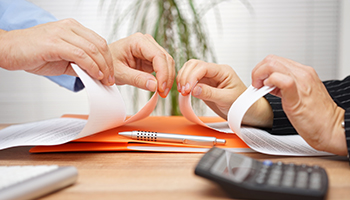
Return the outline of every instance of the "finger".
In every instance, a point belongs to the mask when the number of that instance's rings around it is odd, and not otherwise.
[[[106,40],[99,35],[93,31],[85,27],[78,22],[74,20],[73,19],[71,23],[75,24],[75,26],[72,26],[72,29],[75,34],[83,39],[85,39],[85,41],[80,40],[76,41],[83,45],[84,49],[93,59],[98,65],[104,75],[104,77],[102,81],[104,84],[108,84],[110,85],[114,84],[114,72],[113,61],[111,53],[107,44]],[[70,42],[74,42],[71,39]]]
[[[167,65],[165,66],[158,66],[156,62],[153,65],[154,70],[156,73],[156,77],[159,82],[160,85],[164,91],[165,92],[160,92],[161,96],[166,97],[172,87],[175,76],[175,63],[173,59],[170,54],[155,41],[153,37],[147,34],[145,36],[150,43],[157,47],[159,51],[163,52],[163,56],[165,56],[166,61]]]
[[[183,76],[184,71],[187,69],[189,61],[185,62],[184,64],[178,72],[176,77],[177,87],[178,92],[181,92],[182,85],[184,85],[185,81],[183,80],[185,80]]]
[[[157,76],[158,86],[158,91],[163,94],[167,87],[167,81],[169,74],[168,67],[167,54],[164,52],[156,45],[148,39],[144,35],[140,33],[136,33],[129,37],[129,41],[131,41],[130,48],[132,55],[133,56],[142,60],[145,60],[150,62],[153,64],[153,68]]]
[[[275,60],[271,60],[261,63],[254,68],[252,72],[252,86],[259,88],[263,86],[264,84],[264,80],[268,78],[272,73],[277,72],[286,74],[291,73],[289,68],[279,62],[278,62]]]
[[[121,63],[115,63],[116,67],[123,70],[117,71],[120,72],[116,75],[117,79],[116,84],[120,84],[118,83],[132,85],[139,88],[154,92],[157,90],[157,82],[156,78],[152,75],[148,73],[131,68]]]
[[[198,83],[194,88],[191,94],[195,97],[199,99],[201,99],[205,101],[215,102],[217,104],[221,104],[219,105],[224,106],[228,107],[233,103],[234,99],[234,98],[227,95],[227,90],[219,89],[209,86],[205,84]]]
[[[284,106],[290,107],[294,105],[297,105],[299,101],[299,96],[297,84],[294,78],[288,75],[281,73],[275,72],[270,75],[264,82],[265,85],[270,86],[276,86],[279,90],[280,91],[276,90],[274,91],[275,93],[274,94],[282,98],[282,100],[283,104],[287,104]]]
[[[192,59],[188,61],[187,61],[182,68],[178,74],[177,78],[178,88],[179,92],[183,94],[181,95],[188,95],[191,90],[198,80],[199,80],[204,76],[202,76],[199,74],[194,72],[195,69],[200,68],[197,66],[201,64],[201,61]],[[201,71],[199,70],[198,70],[196,71]]]
[[[99,68],[99,69],[103,75],[100,79],[102,83],[106,85],[110,85],[114,84],[114,80],[111,75],[111,72],[107,64],[105,59],[96,45],[83,37],[74,33],[70,34],[61,36],[64,41],[78,47],[85,51],[86,54],[96,63]]]
[[[83,50],[69,43],[63,41],[59,43],[56,43],[54,47],[52,49],[50,54],[45,54],[45,58],[44,59],[48,61],[59,61],[63,59],[64,60],[75,63],[83,69],[92,77],[100,80],[103,76],[102,72],[99,69],[97,65],[87,53]]]
[[[179,79],[182,84],[186,84],[182,87],[181,94],[185,95],[190,92],[194,85],[198,82],[204,83],[208,85],[214,86],[218,88],[221,87],[225,87],[231,82],[234,77],[236,77],[235,73],[231,67],[227,65],[220,65],[212,63],[209,63],[201,61],[195,61],[195,62],[188,64],[185,69],[182,73],[181,79]]]

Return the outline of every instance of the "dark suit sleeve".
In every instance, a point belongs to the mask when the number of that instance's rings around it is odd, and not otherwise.
[[[341,107],[345,110],[345,131],[350,133],[350,75],[343,80],[332,80],[323,82],[330,95],[337,105]],[[274,115],[273,123],[273,127],[268,130],[271,134],[280,135],[284,135],[297,134],[297,132],[292,125],[288,119],[282,108],[281,99],[278,97],[268,94],[265,97],[271,105]],[[350,137],[348,142],[350,145]]]

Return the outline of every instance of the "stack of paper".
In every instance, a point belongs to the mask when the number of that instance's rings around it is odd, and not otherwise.
[[[228,114],[228,121],[226,122],[217,117],[211,118],[198,118],[194,113],[191,105],[190,96],[180,96],[179,106],[184,117],[148,117],[156,106],[159,94],[154,94],[147,104],[136,114],[128,118],[126,116],[126,111],[124,102],[119,91],[115,85],[108,87],[93,79],[77,66],[74,64],[73,68],[84,83],[89,100],[90,108],[90,116],[67,115],[61,118],[32,123],[11,126],[0,131],[0,149],[18,146],[41,145],[32,149],[31,152],[79,151],[118,151],[133,150],[156,151],[195,152],[205,152],[211,147],[205,146],[193,145],[132,140],[118,135],[119,131],[132,131],[137,130],[194,135],[213,136],[227,141],[223,148],[229,148],[236,151],[249,151],[253,150],[268,154],[283,155],[328,155],[328,153],[317,151],[308,145],[299,135],[285,136],[274,136],[263,130],[241,126],[241,122],[245,113],[252,104],[261,97],[271,91],[273,88],[264,87],[258,90],[250,86],[233,104]]]

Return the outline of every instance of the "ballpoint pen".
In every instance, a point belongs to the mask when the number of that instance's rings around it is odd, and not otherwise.
[[[157,142],[155,141],[164,142],[180,143],[189,144],[193,144],[210,145],[225,144],[227,140],[223,139],[217,139],[216,137],[200,136],[188,135],[176,134],[166,133],[162,133],[143,131],[128,131],[126,132],[119,132],[118,134],[135,140],[150,141]]]

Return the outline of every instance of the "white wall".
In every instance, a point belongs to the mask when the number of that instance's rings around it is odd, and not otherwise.
[[[340,38],[339,63],[339,67],[338,78],[341,79],[345,78],[348,75],[350,75],[350,11],[350,1],[348,0],[342,0],[341,3],[342,3],[341,12],[341,27]]]
[[[211,37],[212,44],[217,56],[218,63],[228,64],[234,68],[246,84],[250,84],[250,71],[259,61],[269,54],[275,54],[287,57],[316,68],[323,80],[342,77],[350,73],[349,62],[350,43],[349,34],[350,30],[349,26],[350,22],[349,13],[344,11],[350,8],[348,0],[342,0],[342,15],[340,16],[336,13],[330,14],[327,19],[342,17],[341,25],[343,32],[327,32],[332,25],[328,26],[319,15],[329,13],[336,8],[338,1],[324,0],[249,0],[255,8],[255,15],[251,14],[240,1],[231,0],[221,3],[219,6],[223,29],[219,31],[213,11],[209,11],[205,18],[207,22],[207,27]],[[45,78],[23,72],[10,72],[0,69],[0,123],[19,123],[57,117],[67,113],[88,114],[88,104],[85,92],[74,93],[59,87]],[[110,29],[106,23],[107,14],[106,9],[99,11],[99,0],[62,0],[58,1],[36,0],[31,1],[54,14],[59,19],[71,17],[103,36],[107,39]],[[330,44],[324,39],[323,31],[327,33],[336,44]],[[322,24],[319,31],[308,32],[311,27],[316,27],[311,23]],[[131,97],[123,89],[125,101],[131,103]],[[127,114],[133,114],[132,110],[129,106]],[[339,33],[341,41],[337,41]],[[212,112],[207,112],[207,115],[212,115]],[[326,54],[321,56],[320,52]],[[310,43],[314,45],[310,47]]]

